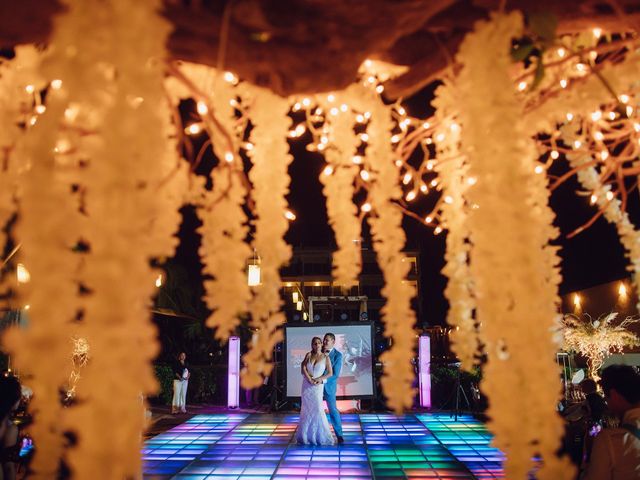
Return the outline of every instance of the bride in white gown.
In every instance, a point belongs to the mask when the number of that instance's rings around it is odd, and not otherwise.
[[[324,411],[323,398],[324,385],[322,381],[332,375],[332,367],[328,355],[322,353],[322,340],[318,337],[314,337],[311,341],[312,351],[307,354],[301,366],[301,372],[304,378],[302,383],[300,419],[296,435],[296,441],[303,444],[322,445],[334,445],[335,441],[330,428],[329,423]]]

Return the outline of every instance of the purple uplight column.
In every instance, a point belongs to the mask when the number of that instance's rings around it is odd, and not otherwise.
[[[233,336],[229,338],[228,378],[228,397],[227,404],[228,408],[236,408],[239,406],[240,366],[240,341],[239,337]]]
[[[430,337],[427,335],[423,335],[419,337],[419,382],[420,406],[424,408],[431,408],[431,388],[430,365],[431,361],[430,342]]]

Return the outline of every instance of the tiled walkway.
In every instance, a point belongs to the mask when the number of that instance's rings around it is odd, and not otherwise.
[[[145,479],[217,480],[344,480],[397,479],[451,480],[503,478],[501,463],[503,458],[500,452],[489,446],[490,436],[482,424],[470,416],[460,416],[456,422],[446,414],[347,414],[342,416],[345,444],[338,447],[316,447],[295,445],[292,441],[298,419],[296,414],[235,414],[197,415],[186,422],[147,441],[143,450]]]

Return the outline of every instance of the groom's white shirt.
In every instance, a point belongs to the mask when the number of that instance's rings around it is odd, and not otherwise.
[[[329,356],[331,352],[332,352],[334,348],[332,348],[328,351],[325,351],[325,353],[328,357]],[[323,379],[322,383],[324,384],[326,383],[328,379],[326,378],[324,379]]]

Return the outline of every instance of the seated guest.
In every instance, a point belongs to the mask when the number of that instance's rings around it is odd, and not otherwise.
[[[20,445],[17,425],[12,422],[11,417],[21,400],[21,388],[17,379],[12,376],[0,376],[0,463],[1,467],[0,472],[0,479],[5,480],[14,480],[16,477],[16,463],[19,461]]]
[[[621,419],[621,427],[602,430],[595,439],[590,461],[584,476],[584,480],[617,480],[636,479],[640,478],[640,375],[634,367],[623,365],[612,365],[603,370],[601,384],[610,410]]]

